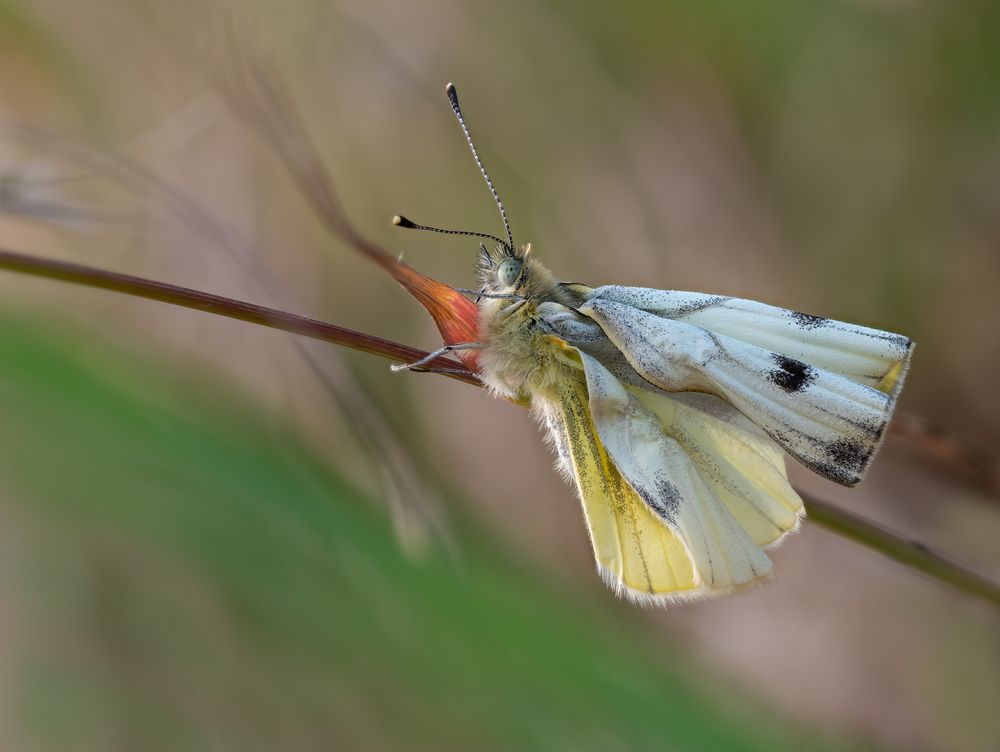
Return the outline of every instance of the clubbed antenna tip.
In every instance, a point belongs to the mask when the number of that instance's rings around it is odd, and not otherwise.
[[[473,236],[492,240],[502,246],[506,246],[505,242],[499,238],[491,234],[464,230],[454,230],[419,224],[401,215],[395,215],[392,219],[392,223],[397,226],[408,229],[426,230],[444,234]]]

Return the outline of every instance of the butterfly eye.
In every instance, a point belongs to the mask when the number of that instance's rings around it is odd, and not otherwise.
[[[517,280],[520,275],[522,267],[522,263],[518,260],[514,258],[506,258],[500,264],[497,271],[497,278],[501,288],[507,288],[512,286]]]

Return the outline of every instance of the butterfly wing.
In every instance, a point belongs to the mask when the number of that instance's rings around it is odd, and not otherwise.
[[[914,345],[913,341],[904,336],[871,328],[802,313],[749,300],[687,292],[616,286],[605,286],[591,291],[587,299],[612,301],[645,311],[659,317],[682,321],[812,365],[847,378],[857,383],[877,388],[895,398],[901,388]]]
[[[562,469],[573,481],[579,494],[599,573],[607,584],[619,594],[640,602],[649,602],[672,597],[681,598],[699,595],[704,589],[697,580],[687,551],[676,534],[659,520],[627,484],[607,453],[597,434],[590,416],[586,388],[579,379],[570,379],[560,384],[556,399],[536,400],[535,404],[548,430]]]
[[[638,496],[662,523],[675,533],[687,550],[698,579],[709,592],[725,593],[770,576],[772,563],[736,520],[705,478],[682,444],[666,432],[660,420],[596,359],[581,353],[585,373],[591,415],[599,437],[615,465]]]
[[[712,319],[714,308],[725,306],[730,299],[680,292],[669,308],[666,304],[673,293],[635,288],[600,288],[578,311],[594,320],[643,379],[668,392],[705,392],[725,399],[810,469],[836,482],[851,486],[860,480],[878,447],[894,406],[913,344],[901,336],[861,329],[850,336],[840,329],[839,338],[814,339],[798,349],[785,325],[771,327],[780,334],[755,333],[752,326],[742,339],[692,323],[722,323],[722,329],[734,330],[728,318]],[[763,348],[747,339],[776,343],[784,352]],[[812,357],[815,362],[800,361],[794,354]],[[725,309],[729,318],[738,315],[738,309]],[[653,311],[648,311],[630,303],[640,303]]]
[[[788,481],[783,452],[775,443],[732,406],[720,399],[707,394],[687,393],[671,395],[626,386],[627,390],[657,417],[665,433],[682,446],[709,486],[755,543],[764,547],[776,544],[787,534],[796,530],[804,513],[802,501]]]
[[[772,543],[797,524],[802,505],[784,478],[781,452],[751,427],[724,420],[700,405],[686,405],[665,394],[661,398],[670,404],[647,406],[596,360],[582,353],[573,355],[585,372],[586,384],[577,379],[561,380],[557,399],[537,401],[563,466],[577,485],[600,573],[610,586],[636,600],[647,601],[725,594],[770,578],[772,564],[758,545]],[[656,410],[673,421],[671,436]]]

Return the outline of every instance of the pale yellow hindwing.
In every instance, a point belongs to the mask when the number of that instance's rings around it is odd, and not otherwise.
[[[660,520],[626,483],[603,447],[591,419],[586,386],[582,379],[568,378],[561,381],[556,401],[547,400],[541,407],[565,469],[572,475],[578,490],[599,570],[605,581],[620,594],[640,602],[704,594],[705,588],[697,581],[688,552],[673,531]]]
[[[658,417],[666,435],[679,441],[706,482],[756,544],[762,546],[772,545],[797,528],[804,513],[802,501],[788,481],[783,455],[778,446],[736,410],[719,399],[707,394],[667,394],[629,387],[628,391]]]

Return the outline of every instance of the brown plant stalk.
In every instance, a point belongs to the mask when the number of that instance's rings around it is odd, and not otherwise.
[[[425,351],[300,315],[184,287],[68,262],[41,258],[0,249],[0,269],[117,292],[211,313],[276,329],[347,347],[402,363],[413,362],[427,355]],[[460,362],[446,357],[438,357],[427,366],[450,370],[445,375],[463,382],[479,385],[478,378]]]
[[[74,263],[46,259],[0,249],[0,269],[112,291],[224,316],[336,344],[399,362],[411,362],[426,356],[426,351],[296,314],[157,281],[112,272]],[[803,495],[811,521],[856,543],[921,572],[960,591],[981,598],[1000,608],[1000,586],[935,552],[922,543],[902,537],[857,515],[810,495]],[[481,385],[474,373],[456,360],[439,356],[429,365],[450,370],[444,376],[475,385]]]

